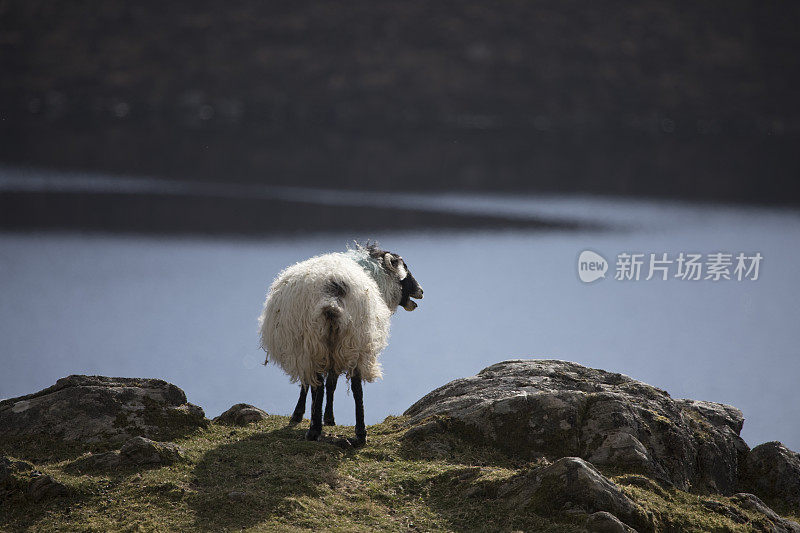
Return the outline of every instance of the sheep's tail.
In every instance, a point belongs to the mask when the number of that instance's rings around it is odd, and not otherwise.
[[[342,307],[335,303],[326,303],[322,309],[323,316],[325,320],[327,330],[325,338],[328,349],[331,353],[335,350],[339,336],[340,330],[340,320],[343,314],[343,310]]]
[[[312,374],[303,380],[305,385],[320,386],[318,376],[323,376],[330,372],[335,372],[340,368],[337,364],[337,348],[339,343],[341,328],[341,321],[344,311],[338,302],[326,298],[317,309],[320,328],[316,349],[318,356],[312,358]]]
[[[325,288],[327,295],[319,309],[323,322],[323,336],[326,354],[324,361],[324,368],[315,368],[315,374],[325,374],[329,372],[341,373],[347,363],[341,355],[340,344],[342,329],[342,324],[345,314],[345,310],[342,303],[349,290],[348,285],[342,281],[330,280]],[[316,375],[312,378],[316,381]]]

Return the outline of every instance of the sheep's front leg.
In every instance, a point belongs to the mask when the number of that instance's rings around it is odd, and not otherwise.
[[[318,374],[316,378],[319,384],[318,386],[311,386],[312,399],[311,416],[311,422],[310,427],[305,436],[306,440],[319,440],[322,432],[322,407],[324,396],[324,380],[322,374]]]
[[[351,379],[351,387],[355,403],[355,414],[356,422],[355,427],[356,445],[359,446],[364,445],[366,441],[366,432],[364,420],[363,392],[360,373],[357,368],[353,373]]]
[[[290,424],[296,424],[302,421],[304,413],[305,413],[306,401],[308,390],[308,385],[300,385],[300,395],[292,416],[290,420]]]
[[[325,385],[326,389],[326,402],[323,421],[324,421],[324,425],[331,426],[336,426],[333,410],[334,394],[337,384],[339,375],[329,371]]]

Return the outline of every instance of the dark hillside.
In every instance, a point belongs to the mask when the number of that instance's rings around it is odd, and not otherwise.
[[[756,1],[660,2],[479,2],[471,1],[337,2],[309,0],[271,4],[244,0],[229,2],[88,2],[0,1],[0,162],[183,178],[378,189],[438,189],[571,191],[797,204],[800,199],[796,147],[800,138],[800,4]]]

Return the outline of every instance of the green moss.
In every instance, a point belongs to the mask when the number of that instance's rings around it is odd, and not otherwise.
[[[208,530],[295,531],[319,530],[340,531],[392,531],[414,529],[424,531],[532,531],[579,532],[582,518],[563,515],[542,501],[510,506],[508,500],[498,496],[498,488],[531,463],[514,460],[455,434],[441,436],[447,440],[447,452],[439,457],[423,453],[424,443],[401,438],[407,426],[404,418],[392,417],[370,428],[367,447],[348,451],[324,442],[307,442],[303,438],[307,423],[290,428],[286,417],[271,416],[267,420],[240,428],[213,424],[175,441],[185,449],[188,461],[151,470],[77,474],[66,471],[69,459],[42,456],[35,466],[70,487],[70,496],[35,504],[22,497],[0,503],[0,531],[29,529],[39,531],[123,531]],[[661,488],[652,482],[631,483],[630,474],[622,474],[616,479],[625,492],[657,517],[659,523],[686,527],[685,531],[713,530],[746,531],[742,526],[703,507],[701,497]],[[338,434],[353,435],[352,427],[327,429]]]
[[[653,410],[649,410],[652,415],[653,421],[659,424],[667,426],[670,425],[674,425],[671,419]]]
[[[699,533],[712,531],[727,532],[749,532],[759,530],[764,526],[769,530],[768,523],[763,516],[737,506],[728,498],[721,496],[713,496],[694,494],[674,489],[649,487],[639,482],[631,483],[631,480],[642,476],[623,476],[611,477],[627,495],[655,517],[656,526],[659,531],[678,531],[690,533]]]
[[[709,443],[713,441],[713,436],[714,428],[701,414],[694,410],[690,409],[683,409],[683,413],[689,417],[694,437],[699,441]]]

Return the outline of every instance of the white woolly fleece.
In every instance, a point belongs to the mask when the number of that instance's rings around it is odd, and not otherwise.
[[[392,283],[376,259],[371,258],[365,249],[359,248],[343,253],[333,253],[317,256],[290,266],[279,274],[269,289],[259,321],[261,346],[267,353],[265,364],[270,361],[280,366],[290,377],[292,381],[308,385],[316,385],[316,375],[332,371],[338,374],[346,373],[348,378],[357,367],[363,380],[370,382],[382,377],[382,370],[377,358],[388,343],[390,317],[398,305],[400,297],[400,284]],[[337,341],[332,347],[329,342],[330,321],[325,314],[326,309],[337,315]],[[332,281],[348,289],[341,299],[329,293]]]

